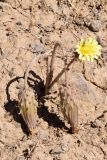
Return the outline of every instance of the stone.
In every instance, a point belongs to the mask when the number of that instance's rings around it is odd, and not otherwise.
[[[41,130],[40,130],[38,134],[39,138],[43,141],[47,141],[49,137],[49,135],[47,131]]]
[[[71,138],[70,140],[69,134],[68,136],[64,136],[63,140],[61,141],[60,146],[62,151],[65,152],[69,151],[71,143]]]
[[[89,27],[90,30],[94,32],[99,32],[99,31],[101,28],[101,21],[99,20],[96,20],[92,21]]]
[[[50,152],[48,153],[53,154],[59,154],[63,153],[63,152],[60,146],[55,147],[54,149],[50,150]]]
[[[31,51],[34,53],[44,53],[45,51],[45,49],[43,45],[44,44],[38,43],[34,44],[31,44],[30,48],[31,46]]]
[[[59,154],[68,152],[71,146],[71,140],[69,134],[68,136],[64,136],[63,139],[62,141],[61,139],[61,143],[55,147],[55,148],[50,151],[50,154]]]

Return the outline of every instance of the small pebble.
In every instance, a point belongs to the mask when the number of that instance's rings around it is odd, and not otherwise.
[[[63,152],[65,152],[69,151],[71,144],[71,140],[69,136],[64,136],[62,141],[61,142],[60,146]]]
[[[71,140],[69,136],[64,136],[63,139],[60,144],[55,147],[55,148],[50,151],[50,154],[58,154],[65,153],[69,151],[71,146]]]
[[[19,21],[15,23],[17,24],[15,25],[21,25],[23,24]]]
[[[79,17],[80,18],[76,18],[75,21],[75,23],[79,26],[84,25],[84,20],[83,19]]]
[[[94,32],[99,32],[99,31],[101,28],[101,21],[99,20],[96,20],[92,21],[89,27],[90,30]]]
[[[49,139],[49,135],[47,131],[41,130],[40,129],[38,136],[39,134],[39,138],[43,141],[47,141]]]
[[[59,154],[63,153],[63,152],[60,146],[57,146],[57,147],[49,151],[51,152],[48,153],[53,154]]]
[[[96,122],[95,123],[97,128],[99,128],[103,127],[102,121],[100,120],[96,120]]]
[[[54,29],[52,27],[46,26],[45,28],[44,26],[44,31],[47,32],[52,32]]]
[[[43,45],[44,44],[38,43],[34,44],[33,44],[29,47],[31,47],[31,51],[34,53],[44,53],[45,51],[45,49]]]
[[[92,122],[92,120],[90,123],[92,128],[97,128],[96,122]]]

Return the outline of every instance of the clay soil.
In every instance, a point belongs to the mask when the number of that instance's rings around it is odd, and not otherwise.
[[[105,0],[28,0],[0,0],[0,160],[107,160],[107,1]],[[72,57],[73,50],[79,39],[88,37],[91,36],[98,40],[99,43],[102,47],[102,56],[98,61],[90,62],[86,62],[84,64],[78,60],[73,63],[69,71],[69,81],[71,85],[72,98],[78,107],[78,120],[79,132],[74,134],[69,133],[70,127],[66,120],[65,121],[60,111],[60,107],[58,104],[58,86],[53,88],[54,93],[49,100],[46,100],[45,106],[38,107],[36,104],[36,126],[34,135],[28,136],[25,123],[22,118],[18,113],[18,108],[17,104],[19,88],[23,85],[23,76],[32,58],[37,55],[41,55],[53,48],[55,43],[58,41],[63,47],[64,52],[68,57]],[[46,79],[46,60],[42,59],[38,62],[35,62],[31,69],[28,80],[31,91],[35,94],[36,91],[35,86],[40,82]],[[59,58],[62,54],[60,47],[57,51],[57,57],[55,61],[54,76],[58,74],[63,67],[63,61]]]

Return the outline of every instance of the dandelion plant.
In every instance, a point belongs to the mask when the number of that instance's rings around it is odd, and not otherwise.
[[[73,99],[72,100],[71,90],[70,92],[71,87],[68,83],[67,74],[68,74],[68,70],[75,60],[87,61],[91,61],[91,63],[94,59],[98,59],[98,58],[101,54],[101,47],[96,40],[90,37],[89,38],[80,40],[80,41],[76,46],[76,52],[79,54],[78,58],[74,52],[73,56],[69,59],[69,63],[67,57],[65,54],[62,55],[66,57],[64,63],[64,65],[62,69],[55,78],[53,75],[53,71],[55,70],[54,66],[56,55],[56,48],[57,50],[58,46],[63,47],[58,43],[56,43],[53,50],[51,50],[48,52],[44,53],[44,55],[41,55],[35,56],[28,67],[28,68],[25,74],[25,81],[24,86],[22,90],[20,90],[19,97],[20,112],[21,112],[23,118],[29,129],[29,132],[32,133],[36,125],[36,109],[38,107],[34,104],[34,100],[27,94],[29,86],[28,86],[27,82],[30,66],[40,58],[45,58],[50,56],[50,52],[51,54],[51,59],[49,67],[48,72],[46,75],[45,92],[45,94],[42,98],[41,96],[41,101],[48,96],[48,94],[52,88],[56,83],[59,83],[59,81],[64,74],[65,74],[65,78],[64,85],[62,84],[60,84],[59,92],[60,102],[60,107],[63,114],[64,118],[66,118],[69,123],[70,124],[72,129],[72,133],[73,133],[77,132],[78,128],[78,108]]]

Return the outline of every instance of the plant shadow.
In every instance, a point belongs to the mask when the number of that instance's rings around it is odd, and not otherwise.
[[[49,124],[47,125],[54,127],[54,128],[58,128],[62,129],[63,128],[67,130],[69,129],[65,126],[65,123],[61,120],[60,119],[56,114],[57,113],[51,113],[48,111],[48,107],[46,106],[41,106],[37,108],[37,113],[39,117],[40,118],[41,118]]]
[[[11,100],[9,92],[9,89],[13,82],[14,83],[16,81],[17,81],[22,78],[24,77],[17,77],[9,81],[6,87],[7,102],[4,106],[5,110],[13,116],[13,118],[16,122],[21,124],[21,127],[24,133],[28,135],[28,128],[24,121],[22,116],[20,116],[22,115],[18,113],[20,113],[18,105],[18,101],[14,100]]]
[[[28,78],[28,84],[30,88],[32,88],[35,94],[35,98],[38,102],[37,113],[39,118],[41,118],[48,123],[49,126],[53,126],[53,127],[62,129],[63,128],[67,130],[69,129],[65,126],[65,123],[61,120],[60,119],[57,115],[58,114],[52,113],[51,114],[48,110],[48,107],[44,105],[45,101],[45,99],[41,97],[44,97],[45,95],[45,86],[44,82],[39,75],[38,75],[33,71],[32,70],[29,72],[30,76]],[[7,102],[4,106],[5,110],[10,113],[13,117],[13,118],[16,122],[21,124],[21,127],[24,133],[28,135],[29,134],[28,130],[29,131],[27,126],[20,113],[19,106],[18,108],[19,102],[15,100],[11,100],[11,96],[9,92],[10,86],[15,82],[22,78],[25,78],[23,77],[17,77],[13,79],[8,82],[6,89]]]
[[[51,113],[48,111],[48,107],[44,105],[45,101],[45,99],[41,97],[45,96],[45,86],[44,82],[37,74],[32,71],[30,71],[30,74],[34,77],[32,78],[29,77],[28,82],[29,86],[33,89],[36,95],[36,98],[38,98],[38,102],[37,113],[39,118],[41,118],[48,123],[48,125],[53,127],[62,129],[63,128],[67,130],[69,129],[66,127],[64,122],[58,117],[56,113]],[[34,79],[35,77],[36,79],[36,80]],[[32,84],[33,81],[33,86]]]

